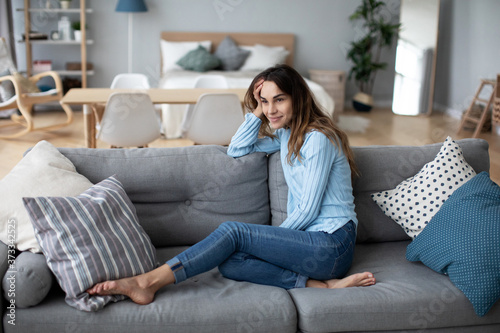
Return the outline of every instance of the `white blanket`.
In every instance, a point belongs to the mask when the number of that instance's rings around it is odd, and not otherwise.
[[[164,75],[159,82],[158,88],[171,89],[193,88],[196,78],[201,75],[212,75],[216,74],[225,76],[227,80],[229,88],[248,88],[254,77],[260,72],[250,71],[212,71],[201,73],[190,71],[171,71]],[[168,139],[181,137],[181,125],[187,105],[174,105],[164,104],[162,107],[162,115],[165,134]],[[328,114],[333,115],[334,108],[334,104],[333,100],[320,85],[307,79],[306,80],[317,101],[324,109]]]

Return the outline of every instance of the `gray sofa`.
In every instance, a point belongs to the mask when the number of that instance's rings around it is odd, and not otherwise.
[[[15,326],[8,323],[10,311],[6,310],[3,316],[3,332],[150,332],[367,332],[419,332],[425,329],[431,332],[500,332],[500,304],[496,303],[487,315],[478,318],[467,298],[452,284],[447,276],[436,273],[419,262],[410,262],[405,259],[405,251],[410,239],[397,224],[383,214],[369,196],[373,192],[393,188],[401,181],[415,174],[427,162],[433,159],[441,147],[439,143],[419,147],[387,146],[354,147],[356,158],[362,176],[354,181],[355,200],[359,223],[354,263],[349,273],[371,271],[377,279],[377,285],[364,288],[348,288],[339,290],[307,289],[282,290],[278,288],[224,279],[216,269],[176,285],[166,287],[157,293],[154,303],[141,307],[128,300],[112,304],[97,312],[83,312],[66,305],[62,290],[55,284],[46,298],[36,306],[15,310]],[[61,152],[73,162],[79,172],[94,184],[116,173],[137,209],[140,221],[157,249],[159,262],[163,262],[204,237],[222,222],[229,220],[255,223],[279,225],[286,215],[287,189],[277,153],[270,156],[259,153],[236,159],[227,156],[222,146],[194,146],[181,148],[110,150],[75,148],[60,148]],[[488,143],[478,139],[457,140],[463,149],[465,158],[477,172],[489,170]],[[7,248],[1,246],[2,259]],[[4,310],[8,304],[3,300]]]

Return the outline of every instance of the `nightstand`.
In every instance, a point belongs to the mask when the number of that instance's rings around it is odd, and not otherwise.
[[[334,111],[334,115],[338,115],[338,113],[343,112],[344,108],[345,92],[345,84],[346,74],[344,71],[322,70],[309,70],[310,79],[323,87],[327,93],[331,96],[334,101],[335,105]]]

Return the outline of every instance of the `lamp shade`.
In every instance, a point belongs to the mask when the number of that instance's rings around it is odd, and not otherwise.
[[[118,12],[147,12],[147,8],[144,2],[144,0],[119,0],[115,11]]]

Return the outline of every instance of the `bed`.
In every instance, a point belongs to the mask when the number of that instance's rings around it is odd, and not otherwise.
[[[194,88],[197,78],[201,75],[223,75],[227,81],[228,88],[248,88],[254,77],[264,69],[277,63],[285,63],[293,67],[295,39],[293,34],[261,33],[230,33],[208,32],[161,32],[160,48],[161,52],[161,73],[158,88],[170,89],[183,88]],[[180,138],[182,133],[181,126],[187,105],[162,105],[163,124],[166,138]],[[332,116],[334,108],[334,101],[318,83],[305,79],[319,104]]]

